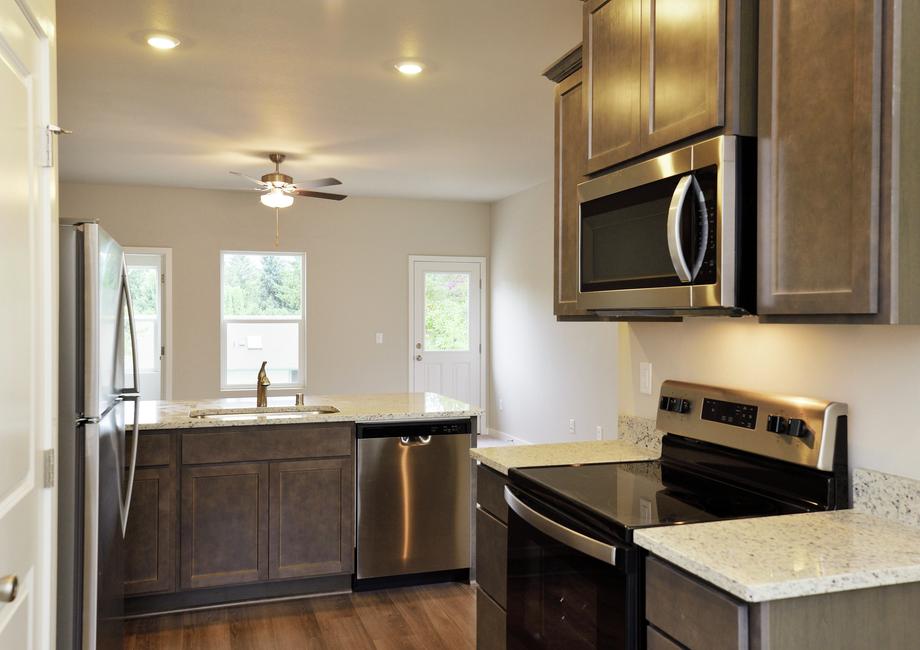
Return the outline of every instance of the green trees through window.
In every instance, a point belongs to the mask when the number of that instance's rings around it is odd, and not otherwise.
[[[302,312],[303,275],[302,256],[265,254],[223,254],[223,316],[248,317],[273,316],[300,316]]]
[[[469,351],[469,307],[470,275],[465,273],[426,272],[425,280],[425,349],[429,351]]]

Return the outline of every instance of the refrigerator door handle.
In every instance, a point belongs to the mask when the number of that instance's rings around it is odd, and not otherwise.
[[[127,264],[123,261],[122,276],[122,287],[127,311],[132,353],[132,362],[133,388],[127,388],[122,391],[123,396],[128,397],[140,397],[139,386],[138,353],[137,348],[135,321],[132,301],[128,284]]]
[[[122,519],[122,536],[125,537],[127,525],[134,487],[139,440],[139,412],[140,414],[139,401],[136,397],[130,400],[133,404],[134,418],[131,456],[124,501],[124,507]]]

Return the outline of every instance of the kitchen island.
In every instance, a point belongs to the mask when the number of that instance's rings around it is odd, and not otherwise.
[[[126,535],[126,611],[133,615],[261,599],[350,591],[355,564],[355,483],[356,427],[365,423],[467,420],[475,433],[482,410],[435,393],[400,393],[394,394],[306,396],[303,406],[295,406],[293,397],[270,397],[267,408],[256,408],[255,397],[200,401],[140,401],[135,418],[139,429],[136,472]],[[126,413],[129,430],[136,414]]]

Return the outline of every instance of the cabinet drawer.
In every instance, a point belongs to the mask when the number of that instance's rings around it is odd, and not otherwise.
[[[497,604],[480,588],[477,592],[476,609],[476,650],[505,650],[507,633],[506,628],[506,612]]]
[[[647,650],[685,650],[683,647],[671,640],[654,628],[648,625],[647,630]]]
[[[507,524],[507,506],[504,500],[504,488],[507,482],[506,478],[499,473],[481,464],[477,467],[477,503],[485,510],[503,523]]]
[[[171,465],[174,461],[174,456],[172,443],[174,439],[172,433],[145,433],[141,432],[138,444],[137,467],[151,467]]]
[[[476,575],[479,586],[494,600],[502,607],[506,607],[507,579],[507,547],[508,527],[483,510],[480,506],[477,510],[476,547]]]
[[[245,426],[185,433],[182,437],[182,464],[187,465],[249,461],[280,460],[343,456],[351,455],[354,435],[351,425],[289,425],[285,426]]]
[[[746,650],[748,646],[748,612],[747,605],[650,556],[646,562],[646,616],[649,622],[691,650]]]

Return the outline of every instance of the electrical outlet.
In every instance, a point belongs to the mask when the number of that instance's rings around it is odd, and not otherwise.
[[[382,344],[383,342],[383,338],[384,336],[382,332],[378,332],[377,334],[376,332],[376,343],[378,344]]]
[[[596,440],[601,441],[599,440],[603,440],[603,426],[601,425],[597,425],[596,430]]]
[[[640,362],[639,367],[639,390],[641,394],[650,395],[652,394],[652,364],[648,362]]]
[[[504,406],[503,405],[503,399],[499,399],[498,402],[498,407],[499,411],[503,411]]]
[[[574,418],[570,418],[572,419],[569,419],[569,434],[574,435],[576,434],[576,422]]]

